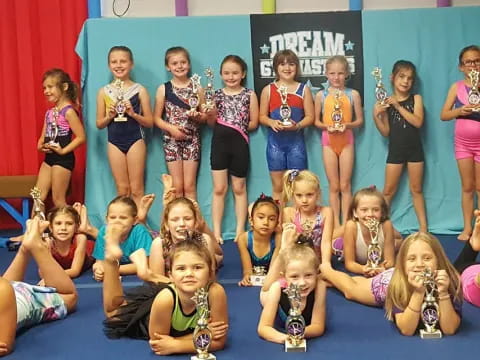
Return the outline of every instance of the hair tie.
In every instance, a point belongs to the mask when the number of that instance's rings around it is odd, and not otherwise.
[[[262,192],[259,197],[259,199],[262,199],[263,200],[267,198],[267,196]]]
[[[310,236],[307,236],[303,234],[300,234],[297,239],[296,242],[296,244],[300,245],[304,245],[308,246],[312,248],[314,247],[313,240]]]
[[[296,169],[293,170],[292,169],[288,176],[288,181],[290,184],[295,181],[296,177],[299,175],[300,171]]]
[[[373,184],[369,186],[368,189],[373,190],[377,190],[376,185]]]

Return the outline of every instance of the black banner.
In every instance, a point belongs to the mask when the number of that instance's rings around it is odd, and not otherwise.
[[[293,50],[299,58],[301,67],[301,76],[300,81],[308,84],[314,94],[325,87],[326,83],[325,70],[325,63],[328,58],[334,55],[344,55],[348,60],[350,67],[351,77],[347,82],[348,87],[356,89],[363,96],[363,54],[362,31],[362,20],[360,11],[308,13],[264,15],[251,15],[251,38],[255,85],[255,90],[259,94],[263,87],[274,80],[274,72],[272,66],[272,59],[277,51],[287,49]]]

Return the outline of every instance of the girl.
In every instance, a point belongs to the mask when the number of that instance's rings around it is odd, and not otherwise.
[[[276,53],[273,59],[273,66],[276,78],[274,82],[268,85],[262,90],[260,102],[260,124],[269,127],[266,152],[267,156],[267,161],[272,183],[272,197],[276,200],[280,200],[282,189],[282,178],[285,171],[289,169],[304,169],[308,168],[307,159],[307,153],[302,129],[313,123],[313,101],[310,89],[303,83],[297,82],[300,75],[300,64],[297,56],[292,50],[283,50]],[[278,120],[281,120],[280,111],[281,105],[286,102],[289,106],[291,111],[290,125],[284,125]],[[286,88],[286,93],[282,94],[280,90]]]
[[[36,186],[41,192],[40,198],[43,202],[51,189],[53,204],[58,207],[66,205],[66,196],[75,162],[74,150],[85,142],[85,132],[75,108],[77,105],[78,87],[66,72],[60,69],[50,69],[43,75],[43,91],[47,101],[55,105],[51,109],[47,110],[41,135],[37,144],[38,151],[45,153],[45,159],[40,166]]]
[[[117,338],[124,336],[143,339],[150,339],[150,348],[158,355],[165,355],[177,353],[195,353],[191,335],[198,320],[195,304],[191,299],[199,288],[207,288],[210,313],[209,327],[212,332],[212,343],[209,350],[215,351],[223,348],[226,341],[228,325],[228,318],[226,294],[222,286],[213,281],[212,258],[207,248],[198,242],[188,239],[178,244],[171,253],[171,269],[169,283],[147,284],[124,295],[121,282],[119,278],[118,261],[121,256],[121,251],[118,246],[118,235],[116,225],[108,229],[105,268],[105,279],[103,289],[104,310],[107,318],[104,323],[107,336]]]
[[[284,343],[287,337],[285,333],[278,331],[274,326],[277,315],[284,324],[289,313],[290,305],[288,297],[283,290],[292,283],[298,285],[301,289],[301,311],[306,323],[305,338],[311,338],[321,336],[324,332],[325,328],[326,308],[326,290],[325,283],[318,276],[318,271],[319,261],[313,249],[305,244],[294,244],[281,251],[279,258],[279,267],[284,277],[271,285],[267,293],[257,330],[260,337],[272,342],[280,343]]]
[[[26,222],[26,229],[21,246],[9,267],[0,279],[0,321],[2,325],[0,329],[0,357],[13,351],[16,332],[37,324],[44,322],[62,319],[75,310],[77,302],[77,292],[71,279],[53,258],[41,235],[48,226],[48,222],[35,218]],[[24,277],[30,257],[34,258],[43,276],[46,287],[30,285],[21,281]]]
[[[462,189],[462,207],[464,227],[462,232],[459,234],[458,239],[464,241],[468,240],[472,232],[472,221],[474,206],[474,192],[480,190],[480,177],[477,175],[480,170],[480,154],[478,148],[480,144],[480,112],[474,110],[477,106],[470,105],[468,101],[468,93],[472,86],[469,74],[472,70],[480,71],[480,47],[475,45],[471,45],[462,49],[459,56],[459,69],[464,75],[464,80],[456,81],[450,88],[441,113],[441,120],[445,121],[456,119],[455,128],[455,155],[461,179]]]
[[[449,261],[439,241],[433,235],[418,232],[410,235],[403,241],[396,260],[396,267],[385,271],[371,278],[360,276],[351,277],[347,274],[333,269],[330,264],[321,264],[320,267],[322,276],[329,281],[344,294],[347,299],[355,301],[372,306],[385,306],[387,318],[394,321],[403,335],[413,335],[420,322],[420,310],[425,291],[419,275],[428,267],[435,273],[435,280],[438,287],[438,297],[440,309],[440,319],[439,326],[444,334],[454,334],[460,323],[460,312],[462,300],[459,276]]]
[[[422,189],[424,162],[424,157],[420,133],[420,129],[423,125],[424,117],[423,103],[421,95],[411,93],[416,77],[416,69],[413,63],[404,60],[400,60],[395,63],[390,77],[393,89],[393,95],[387,98],[384,104],[376,102],[373,112],[373,117],[377,128],[382,135],[389,138],[389,151],[385,173],[385,183],[383,192],[387,202],[390,204],[397,190],[404,164],[407,163],[408,172],[414,207],[419,224],[419,231],[427,232],[427,224],[424,199]]]
[[[211,162],[213,185],[212,213],[213,229],[217,241],[223,244],[222,233],[222,222],[225,197],[228,186],[228,174],[230,174],[235,201],[236,227],[236,237],[244,231],[247,211],[247,202],[246,179],[250,159],[249,152],[249,139],[248,132],[256,129],[258,125],[258,100],[254,91],[244,88],[247,66],[243,59],[235,55],[228,55],[222,61],[220,74],[225,85],[224,89],[218,89],[215,94],[216,117],[212,116],[208,118],[209,125],[214,126],[211,148]]]
[[[465,300],[476,306],[480,307],[480,263],[476,261],[476,259],[480,250],[480,210],[475,210],[474,214],[476,218],[474,230],[471,237],[467,243],[466,241],[464,248],[457,258],[454,264],[456,269],[461,275],[461,281]]]
[[[50,244],[51,251],[54,258],[71,278],[77,277],[87,270],[91,268],[94,261],[92,254],[94,244],[92,241],[88,241],[86,235],[77,233],[80,222],[80,215],[73,207],[69,206],[59,208],[55,208],[48,214],[47,218],[50,224],[51,243]]]
[[[138,204],[144,193],[144,174],[146,151],[143,127],[151,128],[153,123],[149,94],[143,86],[132,81],[130,73],[134,65],[132,52],[127,46],[113,46],[108,53],[108,65],[115,81],[100,89],[97,96],[97,107],[96,124],[98,129],[108,128],[108,156],[118,195],[123,196],[131,196],[134,200]],[[126,120],[120,121],[117,111],[119,101],[123,101]],[[119,100],[119,94],[124,99]],[[121,85],[119,89],[118,85],[119,81]]]
[[[151,251],[150,268],[153,273],[163,275],[167,273],[172,268],[169,262],[170,256],[174,248],[180,243],[184,241],[188,234],[197,229],[199,215],[197,209],[192,201],[187,198],[181,197],[168,202],[164,208],[159,236],[153,240]],[[215,260],[217,264],[221,263],[223,256],[215,256],[215,246],[214,241],[209,235],[200,233],[199,240],[209,249],[210,253]]]
[[[250,220],[251,230],[238,236],[236,243],[239,251],[242,264],[243,274],[243,279],[237,284],[240,286],[251,286],[250,277],[253,273],[253,266],[262,266],[268,271],[270,263],[276,258],[279,250],[281,232],[276,232],[280,213],[278,206],[271,197],[262,194],[253,204],[251,211]]]
[[[206,115],[195,110],[191,113],[188,101],[193,92],[193,84],[189,78],[190,64],[190,57],[188,51],[182,47],[172,47],[167,50],[165,56],[165,64],[167,71],[171,72],[173,79],[159,86],[156,94],[154,114],[155,125],[164,131],[163,145],[168,171],[172,175],[177,196],[183,196],[196,200],[196,180],[198,165],[200,158],[200,138],[199,123],[206,123]],[[198,88],[199,103],[203,102],[203,91]],[[165,108],[165,120],[161,119]]]
[[[344,224],[346,220],[346,212],[351,200],[351,179],[354,161],[354,137],[352,129],[362,126],[363,120],[362,102],[358,92],[345,86],[346,81],[350,75],[349,64],[344,56],[337,55],[330,58],[326,61],[326,75],[328,82],[328,87],[317,93],[315,100],[315,126],[322,130],[323,159],[326,173],[329,184],[329,203],[333,210],[335,228],[340,225],[340,213]],[[335,126],[333,118],[336,102],[340,107],[342,118],[339,126]]]
[[[286,205],[289,201],[293,202],[294,207],[285,207],[283,210],[283,223],[294,223],[298,234],[303,234],[311,239],[315,250],[321,261],[330,263],[333,226],[333,213],[330,207],[317,205],[321,200],[321,195],[320,184],[317,176],[313,173],[307,170],[289,170],[284,174],[283,181],[283,200]]]
[[[357,191],[354,195],[349,209],[343,237],[343,249],[345,265],[346,270],[369,277],[376,275],[386,269],[393,267],[395,263],[395,252],[394,229],[389,217],[389,208],[383,195],[374,187],[369,187]],[[366,224],[370,218],[376,219],[380,224],[377,239],[381,248],[383,249],[383,263],[379,268],[373,269],[367,265],[367,250],[372,240],[370,232]]]
[[[106,220],[106,224],[99,230],[89,232],[96,238],[93,256],[96,260],[93,266],[93,278],[98,281],[103,281],[104,276],[105,254],[105,236],[107,229],[113,225],[122,230],[119,236],[120,247],[123,255],[120,260],[119,271],[121,275],[129,275],[137,273],[137,269],[132,256],[138,249],[144,249],[147,257],[150,255],[150,251],[152,239],[148,231],[144,225],[140,224],[136,224],[137,216],[137,207],[135,203],[131,198],[123,196],[117,196],[108,205]]]

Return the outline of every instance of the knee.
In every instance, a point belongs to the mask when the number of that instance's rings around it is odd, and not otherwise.
[[[338,183],[331,182],[329,185],[329,192],[335,194],[339,193],[340,191],[340,187]]]
[[[67,294],[62,296],[66,309],[69,314],[75,311],[78,301],[78,294],[76,290],[75,291],[73,294]]]
[[[223,197],[226,195],[227,189],[227,184],[225,183],[223,184],[216,184],[214,187],[214,195],[217,196]]]
[[[245,194],[246,194],[246,186],[245,182],[240,183],[242,184],[236,184],[232,185],[232,189],[235,196],[241,196]]]
[[[14,291],[12,286],[8,280],[2,277],[0,277],[0,295],[1,293],[3,298],[4,297],[12,295],[14,296]]]
[[[184,182],[183,187],[183,191],[185,196],[188,196],[185,194],[195,194],[196,190],[196,186],[195,181],[191,181],[193,182]]]
[[[410,184],[410,189],[411,193],[413,196],[417,196],[422,194],[422,185],[420,184],[413,184],[415,185]]]
[[[351,192],[351,185],[349,181],[344,181],[346,182],[341,182],[340,187],[340,191],[343,193],[347,193]]]

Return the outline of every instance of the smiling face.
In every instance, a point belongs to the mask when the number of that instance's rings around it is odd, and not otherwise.
[[[112,73],[114,77],[123,80],[128,80],[130,77],[130,73],[133,68],[133,62],[129,53],[125,51],[119,50],[115,50],[110,53],[108,61],[109,65],[109,68]]]
[[[285,271],[285,278],[288,284],[292,283],[299,286],[301,291],[300,293],[303,298],[307,297],[310,292],[315,289],[317,281],[317,269],[313,266],[307,262],[307,263],[302,259],[291,259],[286,266]]]
[[[47,100],[48,101],[55,104],[59,103],[64,97],[64,90],[59,86],[61,85],[58,80],[57,77],[53,76],[48,76],[43,82],[43,92]]]
[[[432,271],[436,271],[438,267],[437,259],[433,250],[430,245],[426,242],[421,240],[416,240],[411,243],[406,254],[405,259],[405,270],[406,274],[412,272],[420,272],[426,269],[426,268],[430,268]]]
[[[60,214],[62,213],[56,215],[50,224],[50,229],[53,237],[56,241],[65,242],[70,242],[75,234],[77,226],[74,220],[71,215],[67,214]]]
[[[170,277],[177,289],[185,294],[193,294],[198,288],[205,287],[210,279],[210,270],[206,261],[198,254],[192,251],[181,251],[176,253],[172,260],[172,264],[171,268]]]
[[[179,241],[184,240],[186,236],[186,232],[195,230],[196,220],[195,214],[190,207],[186,204],[182,203],[178,203],[173,206],[169,211],[166,224],[167,228],[170,233],[172,241],[175,243]]]
[[[413,86],[414,80],[414,73],[412,69],[404,68],[400,68],[396,74],[392,76],[392,81],[393,87],[395,92],[401,94],[408,94]]]
[[[188,77],[188,74],[190,70],[190,63],[188,58],[186,54],[182,51],[177,51],[179,52],[174,52],[168,55],[166,69],[171,72],[174,78],[184,79]]]
[[[268,236],[272,234],[278,224],[278,211],[273,204],[263,203],[255,207],[253,215],[251,221],[251,225],[253,230],[263,236]]]
[[[238,63],[231,61],[227,61],[222,65],[221,72],[221,76],[224,83],[227,88],[233,89],[237,89],[242,86],[241,84],[246,75],[245,71],[243,71],[242,67]]]
[[[337,89],[343,89],[345,86],[345,82],[348,75],[349,75],[348,70],[345,66],[345,64],[339,61],[333,61],[326,66],[326,76],[330,85],[331,86]]]
[[[296,180],[294,186],[293,196],[296,208],[301,210],[304,212],[310,212],[315,211],[319,197],[318,188],[311,182],[304,180]]]
[[[358,200],[358,206],[354,209],[353,213],[354,217],[360,221],[360,223],[365,224],[370,218],[374,218],[380,222],[382,217],[382,203],[381,199],[377,196],[373,195],[362,195]]]
[[[276,73],[280,81],[287,83],[295,80],[297,73],[297,67],[296,63],[292,61],[288,61],[288,59],[286,59],[286,60],[278,64],[277,68],[276,69]]]

